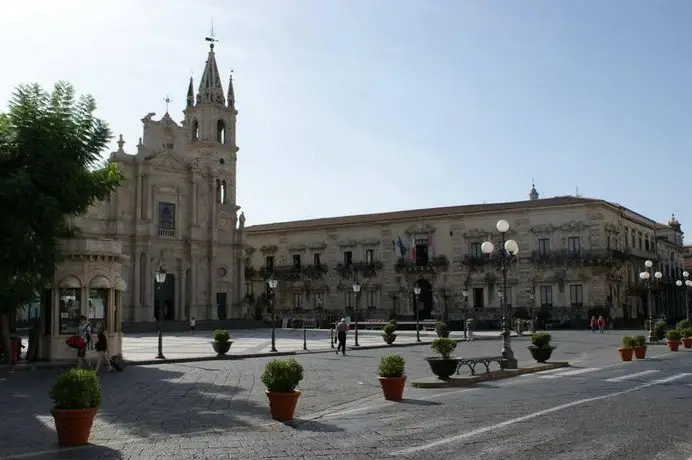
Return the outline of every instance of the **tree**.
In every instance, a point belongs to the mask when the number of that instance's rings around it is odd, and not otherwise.
[[[96,103],[91,96],[75,97],[75,90],[68,82],[58,82],[51,93],[36,84],[19,86],[12,96],[6,113],[0,113],[0,265],[0,333],[3,349],[9,350],[9,317],[21,307],[31,302],[52,278],[56,265],[62,261],[61,239],[78,237],[80,230],[72,225],[72,218],[84,214],[95,201],[104,199],[119,186],[123,177],[115,164],[102,164],[100,155],[112,137],[109,128],[104,121],[95,117]]]

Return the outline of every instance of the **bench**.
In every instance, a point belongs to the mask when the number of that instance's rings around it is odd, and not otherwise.
[[[497,363],[500,367],[501,370],[505,368],[504,360],[502,356],[485,356],[487,357],[463,358],[457,358],[457,369],[456,374],[459,375],[462,367],[468,367],[472,375],[476,375],[476,366],[481,364],[486,368],[486,373],[490,373],[490,365],[493,363]]]

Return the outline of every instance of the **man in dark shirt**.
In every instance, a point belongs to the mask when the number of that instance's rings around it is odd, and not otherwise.
[[[344,318],[342,318],[340,322],[336,326],[338,344],[336,352],[338,354],[341,349],[343,355],[345,355],[346,340],[347,334],[349,327]]]

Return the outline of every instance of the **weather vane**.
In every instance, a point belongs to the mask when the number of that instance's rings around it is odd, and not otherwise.
[[[164,102],[166,103],[166,113],[170,112],[169,111],[169,105],[172,101],[168,95],[164,98]]]
[[[213,49],[213,43],[219,41],[215,38],[214,23],[212,19],[212,21],[210,35],[211,36],[205,37],[205,38],[206,41],[211,42],[211,45],[210,45]]]

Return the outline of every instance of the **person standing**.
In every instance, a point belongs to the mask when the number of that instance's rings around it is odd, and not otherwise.
[[[189,322],[189,326],[190,332],[194,333],[196,325],[196,320],[194,316],[190,318]]]
[[[91,333],[92,335],[91,327],[85,315],[81,315],[79,325],[77,329],[77,336],[82,338],[81,346],[77,350],[77,368],[82,368],[83,364],[87,368],[91,368],[86,358],[86,352],[89,344],[91,340]]]
[[[98,353],[97,364],[96,362],[95,370],[97,373],[102,363],[107,365],[108,372],[112,372],[113,368],[112,367],[111,362],[108,356],[108,347],[107,338],[102,324],[99,324],[98,327],[97,342],[96,340],[95,348]]]
[[[337,355],[341,349],[342,354],[345,355],[347,333],[349,326],[343,317],[336,327],[338,345],[337,347],[336,353]]]
[[[597,321],[598,328],[601,334],[605,333],[604,332],[604,329],[606,324],[605,319],[603,316],[599,316],[598,320]]]
[[[596,333],[597,328],[598,326],[598,322],[595,316],[592,316],[590,322],[590,328],[591,326],[592,333]]]

